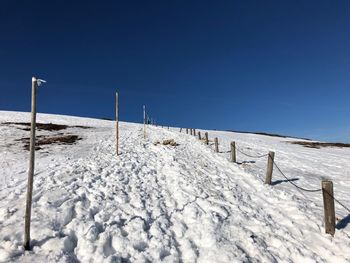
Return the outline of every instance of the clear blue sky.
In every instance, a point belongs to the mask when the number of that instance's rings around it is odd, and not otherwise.
[[[248,1],[29,1],[2,0],[0,11],[0,109],[30,111],[30,99],[31,77],[35,75],[49,82],[38,92],[38,110],[42,112],[83,116],[114,118],[115,90],[120,92],[121,120],[142,122],[142,105],[146,104],[157,122],[175,126],[272,132],[333,141],[350,141],[350,1]]]

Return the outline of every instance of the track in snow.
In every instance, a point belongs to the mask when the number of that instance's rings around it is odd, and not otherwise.
[[[322,220],[306,207],[301,204],[299,199],[284,192],[262,184],[259,178],[245,172],[237,165],[231,163],[191,136],[154,127],[149,127],[148,136],[144,141],[141,125],[121,123],[121,155],[116,158],[114,147],[114,133],[112,128],[103,128],[89,135],[77,145],[56,149],[65,153],[53,157],[39,155],[34,187],[32,224],[33,252],[23,254],[20,248],[22,239],[22,218],[27,174],[22,170],[22,179],[0,191],[2,211],[6,213],[1,220],[0,234],[3,259],[26,262],[28,260],[62,262],[146,262],[150,261],[181,262],[258,262],[291,261],[328,262],[336,256],[339,262],[345,262],[350,250],[344,251],[344,239],[332,239],[322,233]],[[173,138],[180,145],[175,147],[152,144],[153,142]]]

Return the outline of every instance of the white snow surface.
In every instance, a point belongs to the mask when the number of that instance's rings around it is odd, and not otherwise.
[[[272,148],[276,153],[275,161],[294,183],[305,188],[314,189],[320,188],[322,178],[333,179],[335,197],[349,207],[350,149],[332,148],[312,149],[286,143],[296,139],[218,131],[208,131],[210,139],[219,138],[221,154],[215,153],[212,145],[208,146],[193,136],[178,132],[180,128],[147,127],[147,138],[143,139],[143,125],[120,122],[120,156],[115,155],[115,123],[111,121],[56,115],[38,114],[37,122],[89,126],[93,129],[69,128],[61,132],[80,135],[83,139],[72,145],[46,145],[36,153],[31,229],[32,251],[23,251],[24,217],[29,153],[18,140],[30,134],[14,125],[3,125],[2,122],[30,122],[30,113],[0,111],[0,262],[333,262],[350,262],[350,217],[344,208],[336,203],[336,215],[340,220],[334,237],[324,233],[323,205],[322,192],[300,192],[280,175],[275,168],[271,187],[264,184],[267,157],[256,159],[237,153],[238,165],[229,161],[229,142],[235,141],[240,150],[252,155],[266,154]],[[153,143],[173,138],[179,145],[174,147]],[[36,135],[55,134],[59,132],[38,131]]]

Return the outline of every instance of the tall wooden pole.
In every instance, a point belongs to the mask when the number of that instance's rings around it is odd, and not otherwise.
[[[118,97],[119,99],[118,95],[118,92],[116,92],[116,154],[119,155],[119,110]]]
[[[30,230],[31,212],[32,200],[33,184],[33,180],[35,160],[35,139],[36,117],[36,100],[37,84],[37,80],[34,76],[32,79],[32,91],[31,112],[32,116],[31,117],[31,124],[30,147],[30,152],[29,169],[28,174],[27,193],[26,202],[25,221],[25,225],[24,246],[25,250],[30,250]]]
[[[143,105],[144,119],[144,138],[146,138],[146,110],[145,105]]]

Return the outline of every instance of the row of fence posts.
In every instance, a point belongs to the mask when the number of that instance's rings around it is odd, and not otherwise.
[[[35,158],[35,139],[36,117],[36,98],[37,88],[41,83],[45,83],[45,81],[32,77],[32,102],[31,100],[32,111],[30,145],[30,156],[28,176],[25,218],[24,245],[24,250],[30,250],[30,234],[31,212],[32,203],[33,181]],[[335,231],[335,209],[334,202],[333,185],[332,181],[326,180],[322,180],[322,188],[324,205],[325,225],[325,232],[334,235]],[[269,152],[265,183],[271,185],[275,152]],[[118,93],[116,93],[116,155],[119,155],[119,116]],[[231,162],[236,163],[236,147],[235,142],[230,142],[231,152]],[[143,132],[144,138],[146,138],[146,107],[143,106],[144,119]],[[218,138],[214,138],[215,152],[219,153],[219,145]],[[196,130],[192,129],[186,128],[186,134],[190,133],[192,135],[196,136]],[[204,141],[206,145],[209,145],[208,131],[204,133]],[[198,131],[198,139],[202,140],[200,131]],[[180,132],[182,132],[182,128],[180,128]]]
[[[325,232],[334,236],[336,223],[335,218],[334,193],[333,192],[333,182],[330,180],[322,180],[322,191],[324,207]],[[265,178],[265,184],[270,185],[272,184],[273,166],[274,166],[275,152],[269,150],[268,157],[267,166]],[[230,144],[230,161],[234,163],[238,162],[237,161],[236,152],[236,144],[233,140]],[[219,141],[216,136],[214,139],[214,151],[219,154]],[[185,128],[187,134],[191,135],[196,136],[196,129]],[[205,132],[204,143],[209,146],[208,132]],[[202,141],[201,133],[202,132],[198,131],[198,139]],[[182,128],[180,128],[180,132],[182,132]]]
[[[322,191],[324,207],[325,232],[334,236],[335,232],[335,208],[334,203],[333,182],[329,180],[322,180]],[[272,181],[273,169],[275,156],[275,152],[269,150],[268,157],[267,166],[265,178],[265,184],[271,185]],[[209,145],[209,139],[208,132],[204,132],[204,138],[202,139],[201,133],[199,130],[196,134],[196,129],[190,128],[185,128],[187,134],[197,136],[200,141],[204,140],[205,145]],[[116,93],[116,141],[117,141],[116,145],[117,155],[119,154],[118,149],[119,140],[118,117],[118,93]],[[233,140],[230,144],[230,160],[233,164],[237,162],[236,148],[236,144]],[[214,151],[219,154],[219,141],[216,136],[214,139]],[[146,108],[147,107],[143,106],[144,114],[144,139],[146,136]],[[27,238],[25,247],[29,247],[28,240],[30,238]],[[181,133],[183,128],[180,128],[180,133]],[[170,130],[169,126],[166,127]]]

